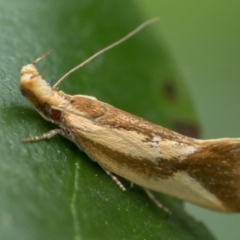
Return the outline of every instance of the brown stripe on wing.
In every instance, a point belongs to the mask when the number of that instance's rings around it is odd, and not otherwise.
[[[101,102],[101,104],[105,109],[105,113],[101,117],[96,120],[97,123],[99,123],[110,126],[110,127],[118,129],[123,129],[129,131],[134,131],[138,133],[140,133],[146,136],[148,136],[149,141],[150,140],[155,136],[162,137],[160,138],[165,139],[172,140],[182,142],[182,141],[187,142],[192,142],[195,140],[192,138],[190,138],[182,135],[170,130],[158,125],[145,120],[140,117],[134,115],[114,107],[108,104]]]
[[[187,159],[182,162],[180,167],[185,171],[187,171],[190,176],[194,178],[203,186],[208,190],[219,198],[229,210],[229,212],[240,212],[240,140],[236,139],[218,139],[214,140],[210,140],[202,141],[201,140],[199,150],[192,154],[187,157]]]

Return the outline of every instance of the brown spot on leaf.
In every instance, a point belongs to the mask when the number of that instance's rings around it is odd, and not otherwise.
[[[175,121],[173,125],[174,126],[174,130],[175,130],[179,133],[189,137],[195,138],[199,138],[200,135],[199,126],[195,124],[191,123],[184,121],[186,122],[180,121]]]
[[[177,89],[174,82],[170,80],[167,80],[163,85],[163,92],[166,98],[171,101],[177,101],[178,97],[178,94]]]

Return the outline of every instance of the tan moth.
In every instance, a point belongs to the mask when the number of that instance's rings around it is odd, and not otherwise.
[[[150,190],[164,193],[209,209],[222,212],[240,212],[240,139],[234,139],[228,138],[208,140],[200,140],[187,137],[152,123],[100,101],[94,97],[83,95],[69,95],[56,89],[60,82],[73,72],[104,52],[126,40],[146,26],[157,20],[153,19],[146,22],[118,41],[98,52],[85,61],[68,72],[51,88],[36,69],[36,65],[46,54],[36,60],[31,64],[24,66],[21,71],[20,86],[21,92],[39,113],[45,119],[58,125],[57,129],[52,130],[42,135],[25,139],[25,141],[36,141],[52,137],[57,134],[64,136],[73,142],[93,160],[98,163],[123,191],[125,188],[113,174],[118,175],[144,188],[149,197],[160,207],[164,208],[156,200]]]

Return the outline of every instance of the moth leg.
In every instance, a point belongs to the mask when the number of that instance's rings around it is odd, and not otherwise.
[[[173,214],[172,213],[169,209],[165,207],[158,201],[154,195],[149,189],[143,188],[147,195],[150,199],[157,207],[161,209],[169,215]]]
[[[23,139],[22,141],[25,142],[33,142],[45,139],[49,139],[58,134],[61,134],[62,133],[62,129],[52,129],[54,130],[50,130],[50,131],[43,134],[39,136],[35,136]]]
[[[126,188],[124,186],[116,176],[115,176],[109,171],[100,165],[107,175],[111,177],[112,179],[122,191],[126,191]]]

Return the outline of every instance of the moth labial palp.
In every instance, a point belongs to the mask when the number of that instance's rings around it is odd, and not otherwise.
[[[240,212],[240,138],[227,138],[207,140],[200,140],[187,137],[152,123],[100,101],[94,97],[82,95],[70,95],[57,90],[58,85],[70,74],[104,52],[123,42],[146,26],[157,20],[153,19],[144,23],[123,38],[98,52],[68,72],[51,88],[36,69],[36,64],[49,53],[37,59],[31,64],[24,66],[21,71],[20,90],[22,94],[40,114],[43,118],[58,125],[58,129],[52,130],[40,136],[25,139],[25,141],[36,141],[60,134],[73,142],[93,160],[99,164],[121,189],[125,190],[124,186],[113,174],[123,177],[131,182],[144,188],[148,196],[160,207],[164,209],[151,194],[150,190],[167,194],[200,206],[216,211],[231,213]]]

